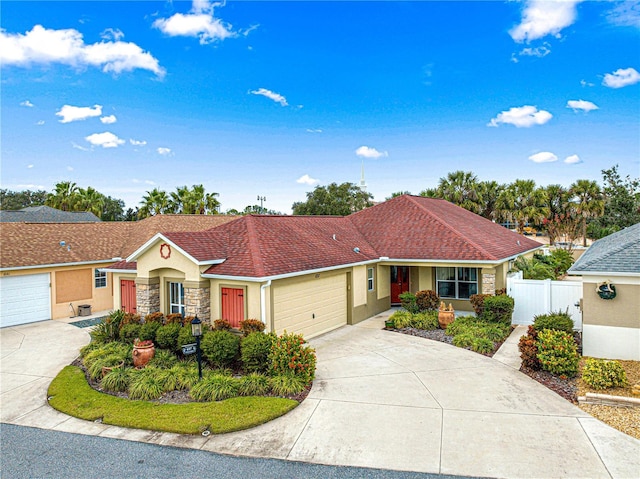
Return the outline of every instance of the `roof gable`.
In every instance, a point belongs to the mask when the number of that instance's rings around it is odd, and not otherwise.
[[[640,223],[638,223],[594,242],[568,271],[571,273],[625,273],[640,274]]]
[[[102,221],[97,216],[90,212],[71,212],[59,210],[48,206],[33,206],[23,208],[19,210],[6,210],[0,211],[0,222],[19,222],[42,223],[71,223],[98,222]]]

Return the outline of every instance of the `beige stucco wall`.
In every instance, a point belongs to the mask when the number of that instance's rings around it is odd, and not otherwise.
[[[20,276],[33,274],[48,273],[50,277],[51,287],[51,319],[58,319],[70,317],[74,315],[70,306],[72,304],[77,315],[77,306],[87,304],[92,306],[92,312],[111,310],[113,307],[113,281],[112,274],[107,273],[107,284],[105,288],[95,288],[93,275],[96,268],[102,268],[108,266],[108,263],[96,263],[83,265],[71,266],[48,267],[11,271],[3,271],[2,276]],[[56,282],[56,272],[65,272],[78,270],[91,269],[91,275],[89,280],[91,287],[91,297],[76,301],[71,301],[60,303],[56,303],[56,292],[59,286]],[[71,274],[69,278],[75,278],[75,275]]]
[[[617,277],[583,276],[583,324],[630,328],[640,328],[640,277]],[[596,286],[608,279],[616,288],[616,297],[611,300],[601,299],[596,292]]]
[[[171,253],[169,258],[162,258],[160,251],[163,241],[158,240],[146,251],[137,259],[137,273],[139,277],[153,277],[162,276],[162,270],[169,269],[181,272],[184,280],[193,281],[200,281],[200,270],[197,264],[174,248],[171,249]]]
[[[222,288],[239,288],[244,289],[244,297],[245,319],[261,319],[260,308],[260,287],[262,283],[241,281],[210,279],[211,287],[211,320],[220,319],[222,315],[221,310],[222,306],[221,297],[221,292]],[[267,290],[266,295],[268,300],[269,295]]]
[[[367,272],[368,266],[364,265],[360,266],[352,267],[352,288],[353,306],[356,307],[367,304]]]
[[[390,298],[391,291],[390,290],[390,267],[385,265],[377,265],[376,277],[377,299],[380,300],[386,298]]]

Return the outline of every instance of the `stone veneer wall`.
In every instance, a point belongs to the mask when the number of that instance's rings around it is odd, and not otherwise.
[[[211,318],[210,295],[210,287],[194,288],[185,286],[184,290],[185,298],[185,316],[194,316],[197,314],[199,319],[205,322],[209,322],[210,324]]]
[[[147,284],[136,282],[137,313],[143,318],[148,314],[154,312],[160,312],[160,286],[158,282],[154,284]]]
[[[491,295],[495,294],[496,288],[495,289],[496,283],[496,274],[490,274],[482,273],[482,294],[491,294]]]

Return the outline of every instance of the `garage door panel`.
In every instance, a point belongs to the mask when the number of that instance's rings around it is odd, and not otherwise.
[[[276,330],[280,333],[284,331],[303,334],[306,339],[344,325],[347,317],[346,274],[331,277],[312,280],[280,287],[274,290],[274,314]]]
[[[5,277],[0,278],[0,327],[12,326],[51,319],[50,281],[49,273],[41,274]]]

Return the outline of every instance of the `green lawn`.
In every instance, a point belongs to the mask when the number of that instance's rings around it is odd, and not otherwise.
[[[270,397],[238,397],[218,402],[175,404],[159,404],[154,402],[129,400],[98,392],[89,386],[82,370],[74,366],[66,366],[56,377],[48,389],[49,403],[52,407],[66,414],[82,419],[93,421],[100,419],[105,424],[140,429],[188,434],[199,434],[206,430],[216,434],[226,433],[250,428],[267,422],[285,414],[297,406],[298,402],[289,399]]]

